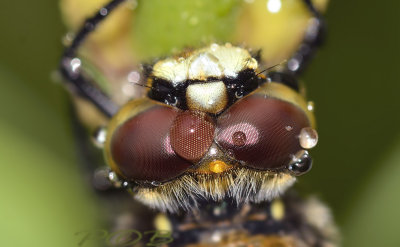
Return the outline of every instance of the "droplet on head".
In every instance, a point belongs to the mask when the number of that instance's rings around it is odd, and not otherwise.
[[[316,146],[318,142],[318,135],[317,131],[309,127],[306,127],[301,129],[299,137],[300,142],[300,146],[305,149],[310,149]]]
[[[217,51],[218,48],[219,50],[219,45],[215,43],[214,43],[212,44],[211,44],[210,48],[212,49],[210,50],[214,52]]]
[[[130,185],[128,181],[123,181],[121,185],[121,187],[126,189],[129,188]]]
[[[293,127],[288,125],[288,126],[285,127],[286,130],[289,131],[293,130]]]
[[[156,186],[160,186],[161,184],[161,183],[157,181],[153,181],[152,180],[151,185]]]
[[[246,135],[245,133],[241,131],[236,131],[238,132],[233,133],[232,137],[232,141],[234,145],[238,146],[242,146],[246,144]]]
[[[92,139],[93,142],[95,146],[99,148],[103,148],[104,144],[106,140],[107,132],[105,127],[98,127],[93,134]]]
[[[314,102],[313,101],[309,101],[307,104],[307,109],[312,112],[314,111]]]
[[[293,155],[292,159],[288,167],[288,169],[293,175],[298,176],[306,173],[311,169],[312,165],[312,159],[309,155],[308,151],[304,150],[301,150],[294,155]]]
[[[213,156],[217,154],[218,152],[218,151],[215,147],[211,147],[209,151],[209,154]]]

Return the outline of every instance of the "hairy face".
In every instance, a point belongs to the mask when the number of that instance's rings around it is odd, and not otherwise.
[[[169,58],[156,63],[150,76],[148,98],[133,100],[124,106],[112,120],[109,126],[105,150],[105,156],[112,169],[124,180],[134,184],[132,189],[136,198],[151,207],[164,211],[174,212],[184,209],[195,208],[200,200],[221,200],[229,197],[239,203],[248,201],[259,202],[272,199],[281,193],[295,181],[295,175],[308,171],[311,165],[311,160],[301,141],[300,134],[314,126],[314,119],[302,95],[282,83],[267,81],[266,76],[258,74],[258,63],[245,48],[235,47],[229,44],[222,46],[215,44],[208,47],[183,54],[181,57]]]

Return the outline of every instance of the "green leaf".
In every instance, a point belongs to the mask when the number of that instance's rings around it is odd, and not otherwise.
[[[217,41],[222,42],[229,41],[233,34],[240,8],[241,1],[237,0],[225,0],[221,1],[209,0],[145,0],[139,2],[136,10],[136,16],[133,22],[133,32],[132,40],[134,48],[134,53],[140,58],[147,58],[165,56],[183,48],[197,46],[201,44]]]
[[[345,218],[344,226],[342,230],[344,237],[344,244],[349,247],[356,246],[370,247],[383,246],[400,246],[400,239],[398,231],[398,227],[400,220],[400,216],[399,212],[400,206],[400,198],[398,195],[398,188],[400,188],[400,138],[383,159],[375,164],[376,169],[372,171],[369,178],[364,180],[363,186],[359,188],[359,193],[353,198],[351,206],[348,211]]]

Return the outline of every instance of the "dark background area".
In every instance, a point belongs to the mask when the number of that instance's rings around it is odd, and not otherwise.
[[[398,17],[400,2],[387,0],[382,1],[364,0],[342,1],[332,0],[327,11],[328,35],[326,43],[319,52],[304,76],[309,96],[316,104],[316,114],[320,139],[318,147],[312,151],[314,162],[313,170],[301,178],[296,187],[308,194],[316,194],[331,207],[343,234],[343,246],[400,246],[400,238],[396,231],[400,218],[399,208],[400,166],[400,106],[399,102],[400,82],[398,73],[400,66],[400,22]],[[0,164],[2,169],[0,184],[0,246],[76,246],[77,240],[75,232],[96,227],[98,221],[96,200],[82,178],[74,147],[66,94],[61,86],[51,80],[52,71],[56,70],[62,49],[61,39],[66,30],[61,22],[57,1],[42,0],[38,1],[3,2],[0,18],[0,117]]]

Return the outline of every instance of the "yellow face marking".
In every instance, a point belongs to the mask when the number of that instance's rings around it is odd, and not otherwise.
[[[217,161],[214,161],[209,164],[209,168],[211,172],[216,173],[221,173],[227,170],[231,166],[229,166],[224,162],[219,160],[215,160]]]

